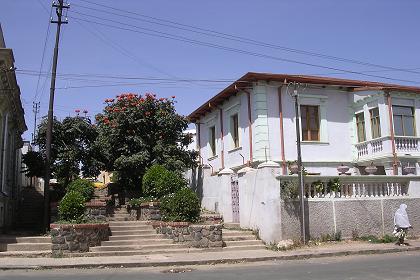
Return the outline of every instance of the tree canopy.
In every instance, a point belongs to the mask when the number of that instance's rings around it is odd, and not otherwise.
[[[192,140],[191,136],[183,132],[188,126],[188,119],[176,113],[174,105],[174,95],[171,99],[163,98],[156,98],[155,94],[148,93],[143,96],[135,94],[121,94],[115,99],[106,99],[104,111],[96,116],[98,136],[95,144],[100,156],[98,160],[102,162],[107,171],[116,171],[118,180],[121,184],[138,188],[141,186],[141,180],[147,168],[154,164],[160,164],[171,170],[180,172],[193,165],[196,157],[195,152],[186,149]]]

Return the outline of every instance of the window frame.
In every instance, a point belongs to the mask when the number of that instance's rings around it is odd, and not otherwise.
[[[235,149],[240,147],[240,140],[239,121],[239,115],[236,111],[236,113],[231,114],[229,119],[230,121],[230,127],[231,143],[232,149]],[[236,124],[235,122],[236,119]]]
[[[320,119],[320,105],[312,105],[300,104],[300,113],[301,129],[302,141],[305,142],[321,142],[321,135],[320,131],[321,126]],[[315,115],[316,119],[315,121],[317,128],[317,130],[315,130],[311,129],[311,123],[310,112],[309,108],[316,108],[316,112]],[[302,112],[305,110],[301,109],[304,107],[308,109],[305,109],[306,130],[304,130],[303,121],[303,116]],[[317,135],[316,139],[312,139],[312,133],[313,131],[317,131]],[[307,138],[305,141],[305,133]]]
[[[369,110],[371,125],[371,135],[372,139],[376,139],[381,137],[381,133],[380,116],[379,107],[375,107],[370,109]],[[377,111],[377,115],[374,116],[372,112]]]
[[[209,139],[208,144],[209,142],[209,152],[210,158],[213,157],[215,157],[217,154],[217,149],[216,132],[216,127],[217,126],[213,125],[208,128]]]
[[[363,110],[362,112],[357,113],[355,114],[356,126],[357,137],[358,143],[364,142],[367,140],[366,135],[366,131],[365,118]],[[359,125],[363,126],[362,127],[363,133],[362,138],[361,135],[359,133]],[[362,116],[363,118],[360,122],[358,116]]]
[[[395,136],[412,137],[414,137],[417,135],[416,130],[415,112],[415,108],[413,106],[393,105],[392,106],[393,123],[394,131]],[[404,121],[405,117],[409,117],[412,118],[412,122],[413,128],[412,126],[413,134],[414,135],[408,135],[406,134],[405,123]],[[395,114],[393,109],[398,107],[401,108],[408,108],[411,110],[411,114],[410,116],[402,114]],[[399,117],[401,121],[402,135],[398,135],[396,131],[397,131],[395,124],[395,120],[398,116]]]

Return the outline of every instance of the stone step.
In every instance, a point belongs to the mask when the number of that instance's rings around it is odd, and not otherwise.
[[[6,246],[6,250],[9,251],[42,251],[51,250],[51,242],[49,243],[21,243],[7,244]]]
[[[101,242],[101,246],[123,246],[142,245],[146,245],[151,244],[158,245],[169,244],[173,244],[173,240],[171,239],[133,239],[129,240],[119,240],[105,241]]]
[[[240,241],[225,241],[226,247],[235,246],[248,246],[259,245],[263,245],[262,241],[258,240],[242,240]]]
[[[154,230],[127,230],[119,231],[111,230],[112,237],[113,236],[117,236],[134,235],[152,234],[156,234],[156,231]]]
[[[109,217],[108,220],[111,221],[128,221],[129,219],[129,217]]]
[[[157,239],[161,237],[161,235],[155,234],[142,234],[138,235],[128,235],[110,236],[109,239],[110,241],[125,240],[136,240],[153,239]]]
[[[231,236],[227,236],[223,235],[223,240],[226,241],[233,241],[250,240],[256,240],[256,237],[252,235],[245,235]]]
[[[261,243],[260,245],[241,246],[233,246],[225,247],[224,246],[223,251],[240,251],[253,250],[257,250],[266,249],[265,245]]]
[[[91,253],[92,252],[113,251],[129,251],[146,250],[150,251],[154,250],[165,249],[181,248],[185,248],[185,245],[181,244],[160,244],[152,245],[154,244],[150,245],[142,245],[122,246],[99,246],[90,248]]]
[[[47,236],[37,236],[33,237],[33,236],[26,237],[6,236],[0,236],[0,243],[46,243],[51,242],[51,237]]]

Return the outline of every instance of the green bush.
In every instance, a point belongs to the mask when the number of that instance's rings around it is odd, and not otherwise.
[[[74,223],[78,223],[82,222],[84,218],[85,206],[85,198],[79,193],[75,191],[69,191],[63,198],[60,203],[58,208],[59,220]]]
[[[174,193],[182,188],[187,186],[186,180],[176,173],[168,170],[164,167],[160,165],[154,165],[148,169],[143,177],[143,189],[145,196],[156,198],[160,198],[164,196],[169,194]]]
[[[92,182],[88,180],[79,178],[71,182],[67,187],[67,192],[71,192],[74,191],[81,194],[84,198],[86,202],[92,199],[94,195],[94,186]]]
[[[141,197],[139,198],[133,198],[128,201],[128,205],[132,207],[140,207],[141,204],[147,202],[155,201],[155,199],[151,197]]]
[[[195,192],[188,188],[182,188],[175,193],[166,196],[161,199],[160,204],[160,209],[163,220],[170,221],[177,221],[194,222],[198,220],[200,213],[200,202],[198,197]]]

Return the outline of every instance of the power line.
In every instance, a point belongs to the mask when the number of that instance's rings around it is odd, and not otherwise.
[[[380,65],[373,63],[365,62],[358,60],[339,57],[315,52],[292,48],[264,42],[244,37],[221,32],[210,29],[198,27],[160,18],[148,16],[140,13],[117,8],[87,0],[82,1],[98,6],[124,13],[126,15],[123,15],[105,10],[84,6],[76,3],[75,6],[91,10],[95,10],[100,12],[141,21],[154,24],[168,27],[191,32],[203,35],[220,38],[227,40],[239,42],[268,48],[310,56],[332,60],[349,63],[395,71],[412,73],[415,74],[420,74],[420,72],[409,69],[404,69],[396,67]],[[135,15],[137,17],[127,16],[127,14]],[[145,20],[144,18],[148,19],[150,20]]]
[[[410,80],[400,79],[377,75],[369,74],[357,71],[322,65],[295,60],[264,54],[248,51],[244,50],[206,42],[188,38],[182,36],[174,35],[164,32],[162,32],[147,28],[143,28],[138,26],[125,23],[113,20],[107,19],[102,18],[94,16],[92,17],[103,19],[101,20],[110,21],[121,25],[128,26],[143,30],[147,30],[147,32],[109,24],[103,22],[99,22],[71,16],[72,18],[91,23],[116,29],[128,31],[151,36],[185,42],[190,44],[204,46],[208,47],[227,51],[237,53],[263,58],[290,63],[325,69],[343,72],[344,73],[348,73],[394,81],[419,84],[419,81],[414,81]]]
[[[39,93],[39,87],[41,75],[40,75],[44,64],[44,60],[48,41],[50,32],[50,23],[48,19],[48,21],[46,35],[43,48],[41,62],[39,70],[39,74],[38,76],[35,94],[35,95],[33,99],[34,102]],[[45,9],[47,8],[38,0],[38,3]],[[49,18],[51,18],[52,13],[52,9],[51,7],[49,14]],[[48,13],[48,10],[47,11]]]

